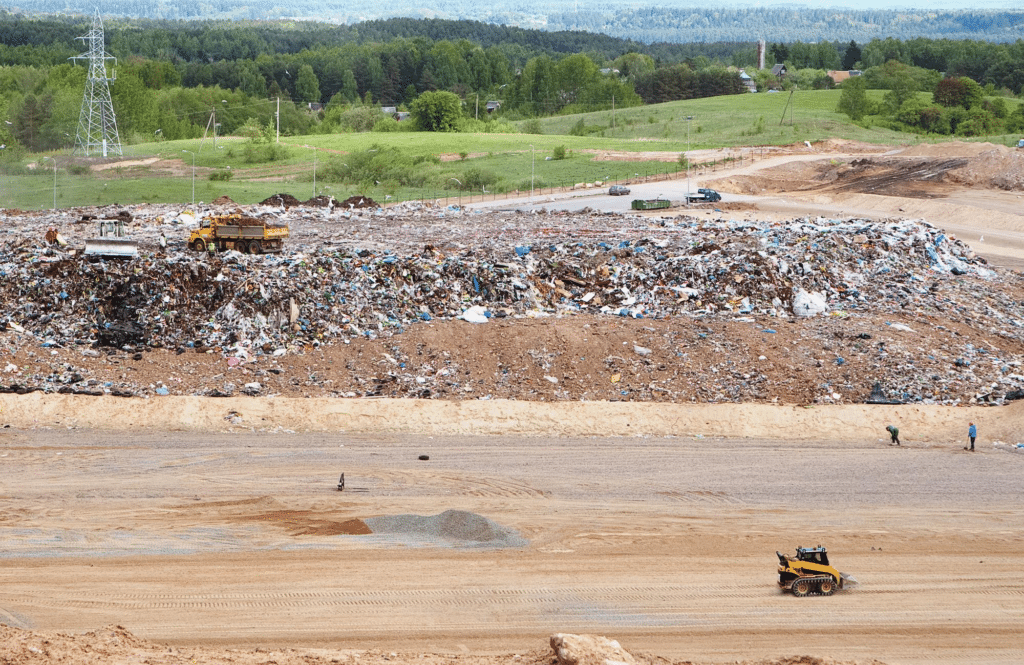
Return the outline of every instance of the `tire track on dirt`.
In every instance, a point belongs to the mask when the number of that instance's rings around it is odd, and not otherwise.
[[[386,610],[393,607],[448,608],[503,608],[550,606],[592,602],[635,609],[639,607],[660,613],[681,611],[684,607],[675,601],[690,600],[736,600],[787,596],[781,591],[758,582],[710,588],[703,584],[681,585],[676,584],[635,586],[599,585],[505,589],[470,588],[464,589],[359,590],[343,589],[298,592],[294,591],[216,594],[134,593],[95,598],[43,598],[30,601],[33,605],[55,609],[94,610],[100,609],[143,610],[186,610],[305,609],[350,608],[361,612],[369,609]],[[963,594],[972,596],[1003,597],[1009,600],[1024,596],[1024,589],[994,582],[987,586],[964,580]],[[894,587],[867,589],[859,587],[839,593],[861,596],[900,595],[913,596],[936,585],[906,584]],[[801,613],[810,607],[795,604],[788,609]]]
[[[680,503],[709,503],[715,505],[743,505],[747,503],[743,500],[722,491],[704,490],[695,490],[691,491],[667,491],[657,492],[658,495]]]

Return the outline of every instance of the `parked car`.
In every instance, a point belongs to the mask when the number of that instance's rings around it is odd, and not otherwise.
[[[630,194],[630,189],[622,185],[612,185],[609,189],[609,195],[617,196],[620,195],[626,195]]]

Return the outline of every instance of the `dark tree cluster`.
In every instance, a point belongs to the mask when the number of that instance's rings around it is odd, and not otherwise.
[[[672,101],[742,93],[747,91],[738,73],[721,69],[710,69],[699,71],[694,71],[684,64],[671,67],[660,68],[639,78],[636,82],[636,90],[645,103],[650,104]]]

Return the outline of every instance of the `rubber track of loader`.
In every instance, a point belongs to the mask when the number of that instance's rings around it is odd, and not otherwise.
[[[829,576],[819,576],[821,577],[816,577],[798,578],[798,580],[794,580],[794,584],[797,581],[806,581],[814,585],[814,590],[809,592],[807,595],[808,596],[816,595],[814,596],[823,595],[817,589],[818,585],[823,581],[833,579]]]

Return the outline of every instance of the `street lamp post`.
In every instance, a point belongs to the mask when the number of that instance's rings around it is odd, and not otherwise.
[[[57,166],[56,161],[53,157],[45,156],[44,160],[50,159],[53,163],[53,171],[54,175],[53,184],[53,210],[56,211],[56,202],[57,180]]]
[[[689,157],[690,147],[690,122],[693,118],[693,116],[686,116],[687,124],[687,154],[686,158],[687,166],[687,188],[688,204],[689,202],[689,197],[691,192],[690,181],[690,161]]]
[[[314,157],[313,172],[313,193],[312,195],[315,199],[316,195],[316,179],[317,157],[316,146],[313,146]]]
[[[461,193],[462,185],[461,181],[456,178],[453,177],[448,180],[453,180],[459,184],[459,207],[461,210]]]
[[[187,150],[182,150],[183,153],[188,153],[192,155],[192,205],[195,206],[195,153],[191,151]]]
[[[533,144],[530,145],[532,152],[531,177],[531,187],[530,200],[532,204],[533,198],[534,187],[535,177],[535,148]]]

